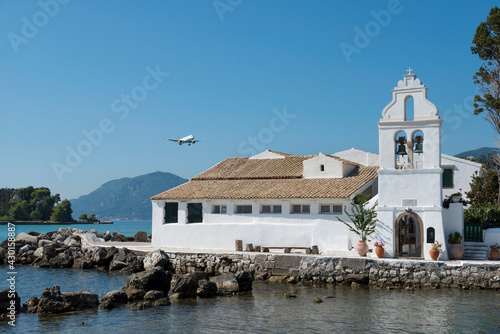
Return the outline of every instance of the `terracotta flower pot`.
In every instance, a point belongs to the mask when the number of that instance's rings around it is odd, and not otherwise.
[[[381,246],[379,246],[375,248],[375,252],[378,258],[382,258],[384,255],[385,251],[383,247]]]
[[[452,244],[450,250],[450,258],[454,260],[459,260],[463,257],[464,251],[461,245],[462,244]]]
[[[437,249],[432,248],[429,253],[432,260],[434,260],[434,261],[438,259],[439,255],[439,250]]]
[[[358,244],[357,245],[357,251],[360,256],[366,256],[367,253],[369,249],[369,247],[366,242],[367,241],[359,240]]]
[[[495,249],[493,249],[490,251],[490,255],[492,259],[493,260],[498,260],[500,254],[499,250]]]

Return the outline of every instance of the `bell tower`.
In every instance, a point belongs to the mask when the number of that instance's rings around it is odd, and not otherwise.
[[[437,107],[427,99],[427,88],[410,68],[393,90],[392,101],[382,110],[382,117],[378,123],[379,131],[379,147],[380,161],[379,178],[378,223],[377,234],[386,244],[385,248],[388,256],[429,258],[429,251],[434,240],[444,243],[444,235],[442,213],[441,121]],[[443,249],[442,259],[447,258],[445,246]]]

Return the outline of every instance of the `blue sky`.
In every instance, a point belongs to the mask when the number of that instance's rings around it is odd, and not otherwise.
[[[410,66],[429,89],[428,97],[438,108],[443,119],[443,153],[451,154],[495,144],[495,133],[482,116],[473,116],[471,103],[476,89],[471,78],[482,63],[469,51],[477,24],[485,20],[495,1],[314,1],[250,1],[246,0],[170,1],[84,1],[52,0],[30,1],[1,0],[0,5],[0,105],[1,111],[0,134],[0,187],[46,186],[63,197],[72,199],[90,192],[111,179],[136,176],[156,171],[170,172],[186,178],[192,177],[227,157],[246,156],[268,149],[295,154],[332,153],[353,147],[378,153],[378,122],[382,110],[392,99],[392,90]],[[191,146],[180,146],[165,139],[190,134],[206,140]]]

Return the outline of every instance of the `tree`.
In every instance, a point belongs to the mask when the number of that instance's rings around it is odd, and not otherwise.
[[[79,216],[79,220],[82,221],[86,221],[88,220],[88,216],[87,213],[83,213]]]
[[[52,214],[50,218],[51,221],[60,222],[73,222],[71,204],[69,200],[66,199],[62,201],[56,206],[55,206]]]
[[[341,218],[337,217],[336,218],[347,226],[349,230],[357,234],[364,241],[371,241],[367,238],[375,232],[377,211],[376,210],[378,203],[379,202],[375,202],[371,208],[367,207],[368,200],[360,194],[357,194],[351,201],[352,206],[350,212],[345,211],[346,215],[350,218],[351,222],[344,222]]]
[[[491,169],[486,169],[485,173],[480,177],[477,172],[472,176],[472,180],[470,184],[471,190],[468,192],[466,194],[470,201],[472,205],[483,203],[496,203],[497,201],[499,189],[499,181],[497,173]]]
[[[477,115],[485,111],[487,112],[486,119],[491,123],[495,130],[500,134],[500,43],[500,10],[497,6],[490,10],[489,15],[485,22],[481,22],[477,29],[472,42],[475,46],[471,47],[472,53],[478,55],[484,62],[474,76],[474,83],[479,85],[479,92],[474,99],[474,114]]]
[[[15,220],[28,220],[30,219],[29,212],[29,206],[28,202],[24,200],[25,201],[19,201],[12,206],[9,211],[9,216],[10,216]]]

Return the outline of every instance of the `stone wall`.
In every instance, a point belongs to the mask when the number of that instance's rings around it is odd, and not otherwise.
[[[387,288],[419,288],[423,287],[436,288],[485,289],[500,289],[500,263],[490,262],[478,263],[470,262],[464,262],[460,265],[451,265],[444,262],[436,261],[401,260],[393,259],[346,258],[305,255],[250,253],[199,253],[167,252],[176,271],[182,273],[187,273],[197,271],[204,271],[210,274],[233,272],[244,270],[255,270],[255,277],[262,279],[281,280],[291,283],[299,282],[349,284],[355,283]]]

